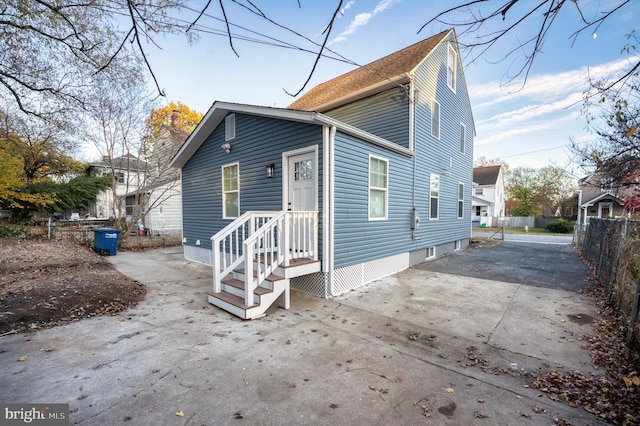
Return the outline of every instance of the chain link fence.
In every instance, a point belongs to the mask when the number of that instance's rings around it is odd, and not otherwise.
[[[640,298],[640,220],[622,219],[596,219],[592,218],[588,225],[576,226],[574,232],[574,243],[583,255],[595,268],[595,273],[600,284],[606,287],[608,299],[628,321],[627,345],[640,350],[640,324],[638,320],[638,313]]]

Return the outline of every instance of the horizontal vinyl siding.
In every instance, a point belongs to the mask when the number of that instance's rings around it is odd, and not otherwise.
[[[398,87],[354,102],[324,113],[326,115],[381,137],[409,149],[409,104],[404,87]]]
[[[318,145],[319,161],[321,163],[322,126],[287,121],[236,113],[236,138],[227,142],[231,143],[231,151],[228,155],[221,149],[224,139],[224,121],[216,128],[199,149],[183,167],[183,235],[187,245],[195,245],[195,241],[199,238],[202,247],[211,248],[210,237],[233,221],[233,219],[222,219],[222,197],[221,166],[239,162],[240,184],[240,214],[250,210],[257,211],[279,211],[283,209],[282,190],[283,179],[282,152]],[[266,165],[275,163],[275,178],[266,178]],[[318,206],[322,208],[322,188],[318,187]],[[318,178],[321,186],[322,178],[322,164],[318,164]]]
[[[470,235],[473,159],[473,123],[459,56],[456,78],[456,93],[452,92],[446,83],[447,43],[442,43],[416,71],[414,82],[419,95],[416,105],[416,118],[417,184],[416,201],[422,221],[416,235],[421,238],[421,246],[427,247],[440,245],[451,241],[468,239]],[[439,220],[429,220],[429,182],[430,172],[440,176]],[[434,98],[440,103],[440,118],[441,128],[439,141],[431,136],[431,105]],[[457,219],[458,197],[458,183],[464,183],[464,219]],[[464,154],[460,152],[460,122],[466,125],[466,140]],[[451,160],[452,167],[448,168]]]
[[[448,88],[446,81],[447,44],[445,42],[416,69],[414,82],[418,97],[415,120],[416,159],[397,155],[340,134],[336,136],[335,164],[335,267],[340,268],[401,253],[417,252],[428,247],[437,247],[438,256],[447,248],[452,248],[455,241],[460,240],[465,244],[470,237],[473,148],[473,123],[460,63],[458,67],[455,93]],[[369,154],[389,160],[388,221],[368,221],[368,164]],[[430,173],[440,176],[439,220],[429,220],[430,195],[429,188]],[[434,98],[441,104],[441,123],[440,140],[431,137],[431,103]],[[410,227],[411,212],[414,205],[413,161],[416,161],[415,205],[421,221],[413,236]],[[458,183],[464,183],[464,217],[458,218]],[[460,152],[460,122],[466,125],[466,140],[464,153]],[[349,121],[345,111],[336,110],[341,120]]]
[[[155,235],[181,235],[182,227],[182,214],[180,183],[179,181],[168,185],[157,188],[153,191],[151,203],[154,207],[150,210],[145,219],[145,226]]]
[[[335,205],[334,209],[335,269],[408,251],[412,248],[411,231],[409,226],[411,211],[411,195],[412,159],[363,142],[343,134],[337,134],[335,145]],[[368,190],[369,158],[370,154],[388,161],[388,220],[368,220]]]

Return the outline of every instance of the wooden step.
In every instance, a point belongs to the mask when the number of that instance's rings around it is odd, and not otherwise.
[[[244,304],[244,299],[224,291],[219,293],[208,293],[208,302],[234,315],[243,319],[248,319],[248,311],[249,307]]]
[[[244,282],[235,278],[226,278],[220,281],[226,285],[233,287],[239,290],[244,291]],[[272,292],[272,290],[261,286],[257,286],[252,293],[259,296]]]
[[[285,279],[285,277],[273,274],[270,274],[269,276],[265,278],[266,281],[270,281],[273,282],[283,280]],[[234,272],[241,275],[245,276],[245,269],[243,268],[237,268],[239,269],[234,269]],[[257,271],[255,268],[253,271],[253,276],[257,278]]]
[[[219,299],[232,305],[238,308],[245,310],[251,307],[246,306],[243,298],[240,297],[224,291],[219,293],[209,293],[208,296],[214,298]]]

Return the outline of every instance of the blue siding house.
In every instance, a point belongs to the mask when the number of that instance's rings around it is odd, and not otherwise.
[[[183,239],[184,257],[213,267],[213,288],[208,301],[243,318],[258,318],[278,299],[288,309],[290,287],[323,297],[331,297],[435,257],[468,246],[471,233],[471,214],[474,123],[454,30],[448,30],[315,87],[284,109],[222,102],[214,103],[171,162],[182,171]]]

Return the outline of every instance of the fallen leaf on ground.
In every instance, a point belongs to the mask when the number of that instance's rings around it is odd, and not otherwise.
[[[454,393],[454,389],[452,388],[447,388],[444,390],[448,393]]]
[[[185,416],[184,415],[184,412],[181,410],[179,410],[175,412],[175,415],[181,417]]]
[[[26,356],[22,356],[18,358],[17,361],[19,362],[23,362],[27,360],[29,358]]]
[[[623,380],[628,389],[630,387],[633,385],[638,386],[640,386],[640,378],[636,376],[632,377],[623,377]]]

